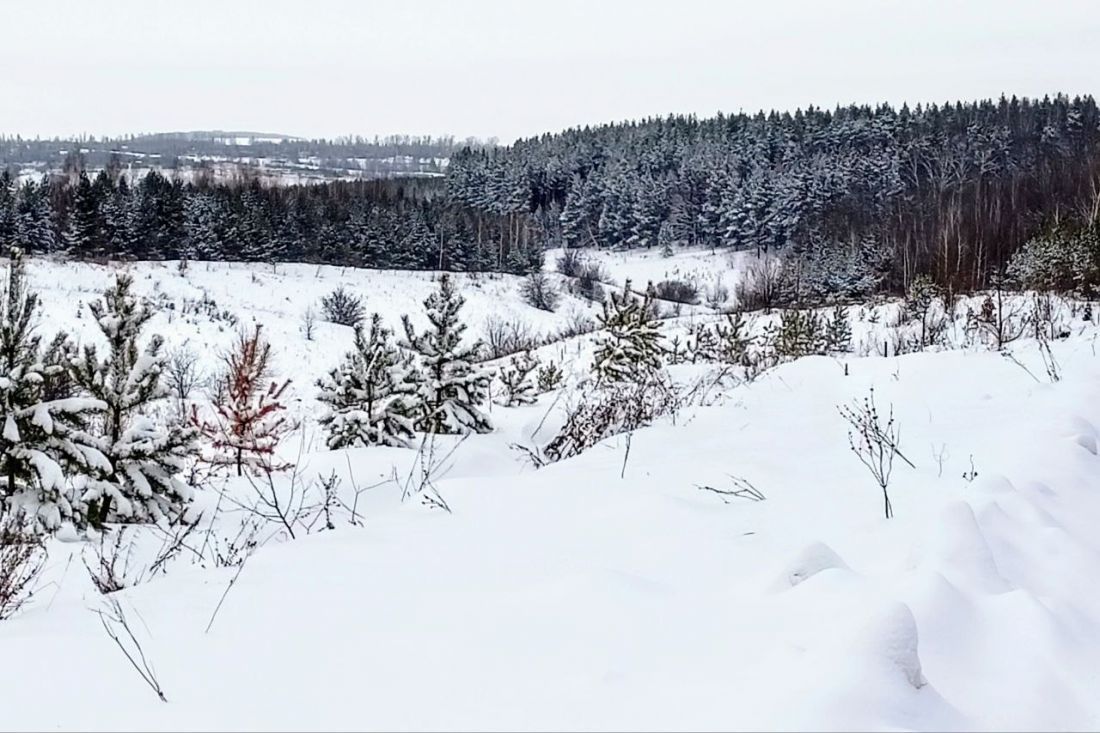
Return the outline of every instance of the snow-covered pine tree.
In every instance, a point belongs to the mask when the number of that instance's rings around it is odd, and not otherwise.
[[[528,350],[511,357],[507,365],[500,370],[499,377],[504,388],[503,405],[507,407],[532,404],[536,401],[535,385],[531,377],[532,373],[540,366],[540,362]]]
[[[417,427],[425,432],[439,433],[492,432],[490,419],[478,409],[486,400],[490,381],[489,373],[473,363],[480,344],[462,347],[461,340],[466,327],[459,319],[459,312],[465,300],[457,291],[450,276],[444,273],[439,279],[439,289],[423,301],[432,327],[417,336],[408,316],[402,318],[409,347],[421,356],[425,379],[419,384],[422,403]]]
[[[613,291],[604,305],[599,320],[602,331],[598,338],[593,369],[598,382],[606,384],[629,382],[643,382],[661,369],[664,350],[657,320],[653,317],[652,306],[653,299],[652,288],[648,289],[644,298],[635,297],[631,291],[631,281],[626,280],[621,296]]]
[[[143,350],[137,340],[154,311],[131,292],[132,277],[119,273],[113,286],[105,291],[101,300],[88,305],[107,344],[107,352],[101,360],[95,345],[85,346],[82,356],[70,364],[71,379],[107,407],[95,422],[99,448],[110,462],[110,470],[89,478],[82,498],[90,523],[98,526],[110,521],[144,522],[176,517],[192,498],[192,489],[177,477],[184,469],[185,461],[196,449],[197,428],[161,418],[156,406],[168,396],[168,388],[161,378],[166,366],[162,337],[154,335]]]
[[[27,288],[22,253],[12,249],[8,279],[0,308],[0,470],[4,482],[0,489],[6,507],[14,509],[44,529],[56,529],[64,521],[74,518],[77,510],[68,479],[76,475],[109,469],[110,465],[84,427],[92,414],[104,410],[105,404],[95,399],[76,396],[71,389],[63,362],[68,351],[64,334],[59,334],[43,353],[39,335],[34,333],[34,321],[38,307],[38,296]]]
[[[327,376],[318,381],[320,392],[318,399],[329,407],[329,411],[319,421],[328,433],[326,443],[330,449],[377,445],[407,447],[413,435],[411,414],[415,412],[418,395],[410,356],[403,353],[391,340],[392,332],[384,327],[380,315],[374,313],[367,334],[360,325],[355,328],[354,348],[346,354],[342,363]]]
[[[254,475],[262,475],[290,468],[289,464],[275,462],[274,452],[280,440],[297,426],[288,418],[282,398],[289,385],[289,379],[281,383],[271,379],[270,344],[263,338],[258,324],[252,333],[242,332],[232,350],[224,356],[225,368],[214,403],[214,415],[212,421],[203,420],[194,406],[192,412],[192,421],[209,443],[211,450],[206,459],[213,468],[233,468],[239,477],[247,470]]]

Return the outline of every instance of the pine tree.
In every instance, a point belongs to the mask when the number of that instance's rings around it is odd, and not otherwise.
[[[500,370],[499,377],[505,390],[502,404],[507,407],[532,404],[536,401],[535,385],[531,377],[534,371],[540,366],[540,362],[528,350],[519,354],[512,356],[507,365]]]
[[[32,518],[37,525],[54,530],[64,521],[74,519],[79,508],[69,489],[68,479],[77,474],[95,473],[109,468],[110,464],[97,448],[97,442],[83,429],[91,415],[104,409],[106,405],[98,400],[76,396],[70,388],[64,363],[67,347],[65,334],[59,334],[43,354],[40,337],[34,333],[34,321],[38,307],[38,296],[27,288],[21,251],[12,250],[9,273],[0,313],[0,463],[4,484],[0,489],[6,505]]]
[[[416,334],[407,315],[403,319],[408,347],[420,354],[425,375],[420,387],[422,406],[418,427],[428,433],[486,433],[492,430],[491,421],[478,408],[486,401],[490,380],[489,373],[473,364],[480,344],[462,347],[461,340],[466,327],[459,319],[459,312],[465,300],[457,291],[450,276],[444,273],[439,279],[439,289],[424,301],[431,327],[422,334]]]
[[[192,489],[177,477],[196,448],[197,430],[192,426],[164,420],[158,415],[158,406],[168,395],[168,389],[162,378],[166,365],[162,338],[155,334],[144,349],[139,348],[138,339],[154,311],[131,292],[132,277],[121,273],[113,286],[104,292],[102,300],[91,303],[89,307],[107,343],[107,352],[102,361],[94,344],[86,346],[81,358],[74,360],[70,367],[72,379],[91,395],[107,406],[97,424],[98,446],[110,463],[110,470],[89,479],[82,500],[87,505],[89,521],[98,526],[111,521],[154,521],[178,515],[192,497]]]
[[[381,316],[375,312],[371,319],[369,330],[365,335],[362,326],[356,326],[353,350],[346,354],[342,363],[317,383],[321,391],[317,399],[329,406],[329,412],[318,421],[328,432],[327,444],[330,449],[377,445],[407,447],[413,435],[411,414],[415,412],[417,392],[411,359],[400,351],[391,341],[392,332],[382,325]]]
[[[274,453],[281,439],[296,427],[288,418],[282,398],[289,385],[289,379],[281,383],[271,379],[270,345],[263,337],[258,324],[252,333],[241,333],[234,347],[223,359],[225,367],[214,402],[213,420],[203,420],[194,406],[192,413],[192,423],[209,443],[211,453],[206,460],[215,468],[232,468],[239,477],[247,471],[254,475],[262,475],[290,468],[289,464],[276,462]]]
[[[627,279],[621,295],[613,292],[603,306],[603,312],[599,319],[603,331],[598,338],[593,369],[599,383],[643,382],[661,369],[663,352],[658,324],[652,313],[653,298],[652,289],[648,289],[644,298],[638,298],[631,293],[631,282]]]

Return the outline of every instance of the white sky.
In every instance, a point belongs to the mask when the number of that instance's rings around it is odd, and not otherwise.
[[[1045,93],[1100,94],[1100,0],[755,0],[751,2],[680,0],[385,0],[69,0],[0,0],[0,132],[43,136],[204,129],[242,129],[310,136],[399,133],[497,137],[502,141],[576,125],[679,112],[701,114],[859,102],[937,101]]]

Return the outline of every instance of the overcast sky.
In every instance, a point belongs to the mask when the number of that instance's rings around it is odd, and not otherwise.
[[[701,114],[859,102],[935,101],[1052,93],[1100,93],[1100,0],[811,0],[699,1],[687,0],[477,0],[463,1],[215,0],[0,0],[0,132],[44,136],[204,129],[251,130],[310,136],[399,133],[514,138],[572,126],[675,112]]]

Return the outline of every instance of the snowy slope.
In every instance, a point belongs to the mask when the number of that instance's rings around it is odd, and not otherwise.
[[[80,543],[53,543],[48,586],[29,610],[0,625],[0,648],[10,660],[50,659],[48,682],[21,663],[0,667],[2,728],[232,729],[1094,729],[1100,725],[1100,538],[1094,528],[1100,513],[1100,370],[1094,325],[1077,324],[1071,337],[1052,346],[1064,379],[1050,384],[996,353],[974,349],[886,357],[805,358],[770,371],[753,383],[717,389],[708,403],[549,467],[535,471],[509,443],[538,443],[555,424],[553,395],[527,408],[492,408],[498,431],[463,442],[437,484],[453,515],[401,500],[399,486],[389,482],[367,492],[364,524],[264,546],[246,564],[207,633],[206,628],[235,571],[183,567],[118,594],[161,680],[169,703],[160,703],[106,636],[92,610],[102,603],[81,568]],[[194,267],[184,280],[170,266],[135,265],[139,283],[180,303],[205,289],[221,304],[265,321],[283,367],[308,384],[338,357],[348,336],[332,325],[311,343],[296,332],[300,305],[346,278],[391,320],[415,307],[431,288],[430,276],[282,267],[269,277],[243,267]],[[879,488],[851,451],[837,406],[865,396],[872,385],[880,408],[893,406],[911,468],[898,462],[890,489],[896,517],[885,520]],[[49,325],[89,332],[90,321],[71,315],[109,276],[96,268],[36,264],[32,276],[45,289],[70,293],[65,305],[45,293]],[[310,475],[336,472],[363,485],[409,469],[411,450],[361,449],[304,455]],[[529,310],[514,297],[519,283],[504,277],[464,288],[472,322],[494,313],[515,314],[549,330],[567,316]],[[233,336],[178,318],[156,324],[213,352]],[[697,485],[729,486],[730,475],[750,480],[767,500],[723,502]],[[1040,377],[1045,373],[1035,342],[1019,341],[1013,356]],[[685,383],[707,372],[706,367],[682,366],[672,372]]]

